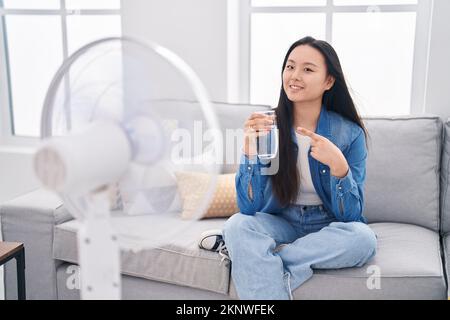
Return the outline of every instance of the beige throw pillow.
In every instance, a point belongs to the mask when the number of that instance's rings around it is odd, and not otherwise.
[[[194,217],[197,212],[199,205],[207,191],[207,189],[212,175],[206,173],[192,172],[176,172],[177,183],[182,202],[182,218],[187,219]],[[211,202],[206,213],[201,217],[204,218],[229,217],[239,211],[236,198],[235,179],[235,173],[230,174],[222,174],[218,176],[216,188]]]

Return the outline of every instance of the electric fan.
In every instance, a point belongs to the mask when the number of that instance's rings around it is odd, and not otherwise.
[[[48,90],[44,103],[41,122],[41,136],[43,140],[34,157],[35,173],[43,185],[59,194],[68,210],[81,224],[78,234],[78,246],[81,281],[81,298],[86,299],[117,299],[121,298],[120,263],[120,250],[139,250],[146,249],[168,242],[191,223],[200,218],[209,205],[221,167],[222,138],[217,119],[204,87],[190,67],[174,53],[156,44],[124,37],[100,39],[79,49],[64,62],[55,75]],[[198,201],[191,219],[169,230],[163,227],[165,216],[181,211],[181,203],[175,175],[177,171],[199,172],[209,174],[208,186],[203,198]],[[111,222],[111,211],[123,209],[124,215],[151,215],[151,223],[157,226],[161,223],[160,233],[149,234],[144,238],[134,236],[134,232],[145,230],[146,225],[136,226],[131,229]]]

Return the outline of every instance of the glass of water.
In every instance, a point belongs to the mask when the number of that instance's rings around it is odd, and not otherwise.
[[[278,150],[279,141],[278,130],[276,122],[275,114],[275,110],[269,110],[265,111],[261,111],[257,113],[259,113],[270,116],[275,120],[271,126],[270,124],[270,130],[266,132],[265,131],[261,131],[257,133],[256,144],[257,142],[257,155],[260,160],[270,160],[275,158],[277,154]]]

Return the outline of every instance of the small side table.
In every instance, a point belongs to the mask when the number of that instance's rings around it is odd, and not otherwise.
[[[4,264],[10,260],[14,258],[16,259],[17,269],[17,276],[18,298],[20,300],[26,300],[25,277],[25,251],[23,243],[11,242],[0,242],[0,266]]]

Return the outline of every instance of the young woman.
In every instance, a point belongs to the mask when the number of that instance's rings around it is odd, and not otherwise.
[[[223,236],[232,264],[232,277],[240,299],[292,299],[292,292],[313,275],[313,269],[340,268],[362,266],[376,254],[376,237],[363,216],[364,202],[364,187],[367,155],[366,140],[367,133],[349,93],[338,57],[334,49],[326,42],[308,36],[292,44],[285,57],[282,69],[282,86],[275,118],[279,129],[279,166],[277,172],[271,175],[263,174],[270,164],[262,163],[256,156],[254,147],[255,132],[259,134],[267,130],[274,120],[268,116],[257,113],[251,115],[245,124],[246,137],[241,165],[236,177],[236,186],[240,213],[233,215],[224,225]]]

